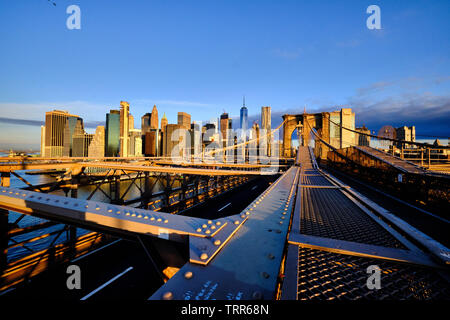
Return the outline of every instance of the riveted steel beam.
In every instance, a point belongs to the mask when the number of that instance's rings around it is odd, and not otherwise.
[[[208,260],[211,251],[214,256],[205,266],[193,260],[186,264],[167,282],[149,298],[154,300],[165,299],[196,299],[200,300],[217,299],[229,299],[233,300],[246,299],[271,299],[275,296],[279,273],[284,251],[291,213],[294,205],[295,196],[299,173],[299,167],[291,167],[263,193],[244,210],[240,214],[228,217],[229,222],[222,232],[211,238],[193,239],[197,248],[204,249],[194,254],[202,260]],[[226,236],[226,232],[235,233],[230,237],[226,238],[227,244],[220,248],[223,242],[214,242],[222,236]],[[238,227],[234,230],[226,228],[234,224]],[[213,252],[213,246],[218,248]]]

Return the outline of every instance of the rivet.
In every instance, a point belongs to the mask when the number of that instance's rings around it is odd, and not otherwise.
[[[202,228],[207,228],[207,226],[208,225],[204,224],[203,223]]]
[[[217,225],[219,226],[221,223],[220,221],[217,221],[216,224]]]
[[[243,214],[239,217],[244,218],[245,218],[245,215]]]
[[[166,219],[165,218],[164,223],[168,223],[168,220]]]
[[[279,223],[280,225],[283,224],[283,221],[280,221]]]
[[[200,232],[203,230],[201,228],[196,228],[198,229],[195,231]]]
[[[273,260],[275,258],[273,254],[270,253],[266,256],[271,260]]]
[[[126,216],[130,216],[130,213],[128,212],[126,212]]]
[[[284,220],[285,218],[285,216],[283,216],[280,218]]]
[[[137,215],[134,213],[132,213],[131,216],[134,217]]]
[[[148,216],[144,216],[144,219],[148,219]]]
[[[213,230],[217,228],[213,225],[214,226],[211,226],[212,231]]]
[[[208,220],[208,224],[212,224],[213,223],[212,220]]]
[[[96,207],[96,210],[100,210],[100,207]]]
[[[221,244],[221,241],[218,239],[214,241],[214,245],[215,245],[217,246]]]
[[[205,232],[206,234],[210,234],[212,232],[210,230],[206,230]]]
[[[209,256],[205,253],[202,253],[200,257],[201,260],[206,260],[208,257]]]
[[[236,220],[234,223],[236,225],[238,225],[240,222]]]
[[[189,271],[187,271],[186,273],[185,271],[184,278],[187,279],[191,279],[193,276],[193,272]]]
[[[157,222],[161,222],[162,220],[163,219],[159,218],[158,217]]]
[[[261,274],[263,278],[267,279],[271,276],[266,272],[262,272]]]
[[[156,219],[153,217],[151,217],[150,220],[153,221]]]
[[[165,292],[162,297],[164,301],[165,300],[172,300],[173,298],[173,293],[169,291],[170,292]]]

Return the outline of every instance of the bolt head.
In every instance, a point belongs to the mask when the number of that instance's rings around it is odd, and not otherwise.
[[[189,271],[188,271],[184,274],[184,278],[187,279],[191,279],[193,276],[193,272]]]

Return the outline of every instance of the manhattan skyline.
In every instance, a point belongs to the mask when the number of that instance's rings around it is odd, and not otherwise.
[[[117,107],[120,100],[129,101],[135,115],[144,115],[156,104],[161,113],[166,113],[169,123],[175,123],[178,110],[189,113],[194,121],[208,120],[226,111],[236,124],[245,94],[249,126],[258,118],[261,106],[271,105],[273,127],[280,123],[282,113],[303,112],[305,105],[308,112],[330,111],[342,106],[351,107],[356,113],[356,123],[377,131],[382,125],[416,125],[418,140],[424,136],[447,137],[450,117],[450,70],[447,14],[450,4],[445,1],[419,2],[413,1],[377,2],[381,9],[381,30],[366,29],[367,7],[371,2],[353,1],[310,3],[298,1],[219,2],[214,4],[200,1],[195,3],[118,1],[114,8],[105,1],[78,1],[82,14],[81,30],[68,30],[65,25],[67,1],[55,1],[56,7],[46,1],[0,3],[0,33],[6,50],[1,51],[0,100],[0,148],[39,148],[39,126],[43,124],[45,110],[62,109],[81,116],[90,132],[104,123],[104,114]]]

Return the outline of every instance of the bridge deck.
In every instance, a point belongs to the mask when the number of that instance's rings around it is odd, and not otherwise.
[[[54,219],[67,223],[73,222],[96,230],[162,238],[189,244],[189,261],[168,281],[152,295],[150,299],[229,299],[233,300],[252,299],[333,299],[337,298],[352,299],[364,298],[387,299],[450,299],[448,268],[450,264],[450,250],[405,223],[374,203],[358,194],[335,178],[319,169],[309,148],[300,146],[295,166],[290,168],[244,210],[231,216],[212,220],[186,217],[85,200],[73,199],[18,189],[0,187],[0,208]],[[381,290],[372,290],[367,287],[368,274],[367,267],[375,265],[381,269]]]
[[[434,262],[421,250],[385,223],[348,191],[347,187],[320,170],[306,147],[300,147],[298,161],[301,166],[300,176],[291,229],[289,236],[284,281],[281,295],[282,299],[298,300],[319,299],[413,299],[450,298],[449,283],[442,279]],[[377,265],[381,270],[381,290],[372,290],[367,287],[367,268],[372,265]]]

